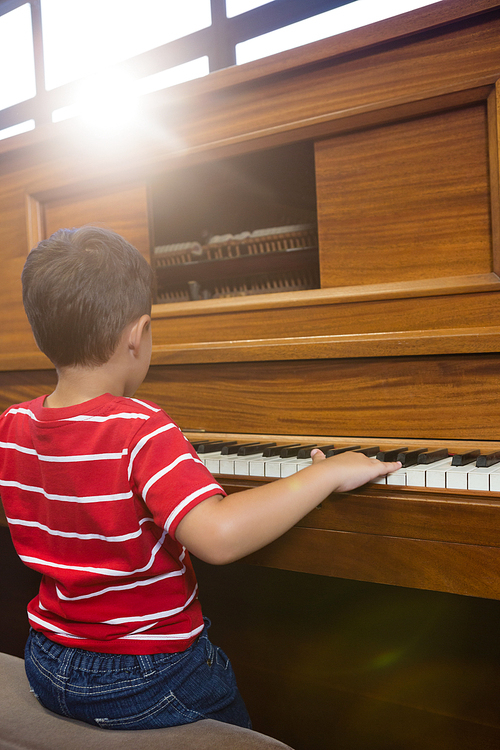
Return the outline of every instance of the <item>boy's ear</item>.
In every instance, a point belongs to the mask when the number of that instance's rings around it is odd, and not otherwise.
[[[136,353],[138,352],[141,344],[144,333],[148,330],[151,324],[151,319],[149,315],[143,315],[132,325],[128,340],[128,348]]]

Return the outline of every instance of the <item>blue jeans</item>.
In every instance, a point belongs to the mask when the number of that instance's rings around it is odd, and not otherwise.
[[[25,650],[25,668],[31,688],[42,705],[56,713],[102,727],[113,729],[143,729],[175,726],[209,718],[249,728],[252,724],[238,690],[230,662],[222,651],[212,645],[207,636],[208,620],[206,627],[195,643],[184,652],[136,656],[99,653],[63,646],[48,639],[39,632],[31,630]]]

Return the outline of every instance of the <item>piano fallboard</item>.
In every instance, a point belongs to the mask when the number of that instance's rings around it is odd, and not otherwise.
[[[500,498],[500,492],[459,490],[440,488],[421,488],[370,484],[348,493],[334,493],[285,535],[267,547],[247,558],[251,563],[300,572],[496,599],[500,599]],[[323,444],[330,442],[341,445],[379,445],[385,450],[404,444],[409,446],[448,447],[450,453],[478,448],[484,453],[500,449],[500,445],[494,442],[393,440],[384,438],[329,438],[314,436],[286,436],[218,434],[204,434],[207,440],[224,439],[245,442],[274,440],[282,444],[299,442]],[[218,478],[227,493],[233,493],[274,479],[218,474]],[[193,442],[201,438],[200,433],[185,432]]]

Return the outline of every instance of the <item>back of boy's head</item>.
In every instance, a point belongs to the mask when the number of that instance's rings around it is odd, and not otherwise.
[[[105,363],[115,351],[123,331],[129,323],[151,312],[153,273],[148,263],[134,247],[118,234],[102,228],[86,226],[77,229],[61,229],[35,247],[28,256],[22,273],[23,303],[38,346],[58,368],[78,365],[97,366]]]

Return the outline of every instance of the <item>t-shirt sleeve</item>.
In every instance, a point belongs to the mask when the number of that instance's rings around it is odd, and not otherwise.
[[[151,512],[155,522],[159,527],[164,528],[171,537],[175,539],[175,532],[179,523],[191,509],[204,500],[216,494],[226,495],[222,488],[202,463],[191,445],[176,425],[162,412],[149,421],[135,436],[134,444],[130,446],[131,483],[133,488],[142,498]]]

